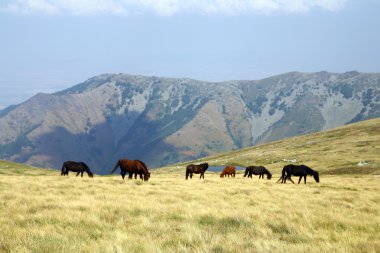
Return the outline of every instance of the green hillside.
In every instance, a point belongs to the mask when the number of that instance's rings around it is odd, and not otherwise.
[[[35,176],[39,176],[57,174],[57,170],[45,169],[39,168],[23,164],[0,160],[0,175],[18,175]]]
[[[380,118],[376,118],[322,132],[300,136],[283,140],[260,145],[236,151],[224,153],[213,156],[203,158],[198,160],[170,166],[163,168],[164,171],[172,171],[183,170],[187,164],[205,162],[215,166],[231,164],[245,167],[249,165],[263,165],[275,173],[279,173],[284,165],[291,163],[298,164],[305,164],[319,171],[323,174],[375,174],[380,173]]]

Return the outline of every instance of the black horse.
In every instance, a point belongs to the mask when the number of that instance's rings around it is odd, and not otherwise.
[[[280,178],[277,182],[278,183],[281,179],[281,183],[286,183],[287,178],[288,179],[294,184],[293,180],[291,179],[291,175],[298,176],[299,176],[299,179],[298,184],[299,184],[303,176],[304,178],[304,182],[306,185],[306,179],[307,175],[312,175],[317,183],[319,183],[319,174],[318,172],[313,170],[307,166],[305,165],[294,165],[290,164],[283,167],[282,174]]]
[[[86,171],[89,177],[93,177],[93,174],[88,166],[83,162],[81,162],[67,161],[63,163],[61,170],[61,175],[65,176],[66,175],[68,176],[69,171],[77,172],[77,177],[80,173],[82,178],[83,177],[83,173]]]
[[[139,160],[120,159],[116,164],[111,172],[111,175],[119,166],[121,170],[121,175],[124,180],[126,173],[128,173],[129,174],[128,179],[132,179],[134,173],[135,175],[135,179],[137,178],[137,174],[141,176],[139,177],[145,181],[148,181],[150,177],[150,173],[145,163]]]
[[[267,180],[270,180],[272,177],[272,175],[265,167],[261,166],[247,166],[245,172],[244,176],[245,178],[248,174],[248,177],[252,178],[252,174],[257,175],[259,175],[259,179],[262,178],[264,179],[264,174],[268,175],[267,176]]]
[[[191,180],[194,172],[196,174],[201,174],[200,177],[201,178],[203,177],[204,180],[204,174],[205,172],[208,168],[208,163],[203,163],[199,165],[197,165],[191,164],[186,167],[186,181],[190,175]]]

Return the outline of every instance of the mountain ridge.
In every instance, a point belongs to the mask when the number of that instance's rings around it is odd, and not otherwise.
[[[228,81],[222,82],[204,82],[187,78],[174,78],[121,74],[103,74],[89,79],[70,88],[51,94],[39,93],[23,103],[0,111],[0,159],[22,162],[37,166],[58,168],[64,160],[86,160],[99,173],[105,173],[115,160],[121,157],[146,160],[149,166],[160,166],[176,162],[198,158],[206,155],[245,147],[261,143],[332,128],[352,122],[373,118],[380,116],[380,74],[362,73],[352,71],[341,74],[322,72],[313,73],[291,72],[259,80]]]

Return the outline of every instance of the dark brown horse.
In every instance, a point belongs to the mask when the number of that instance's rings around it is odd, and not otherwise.
[[[61,170],[61,175],[65,176],[66,175],[68,176],[69,171],[77,172],[77,177],[80,173],[82,178],[83,177],[83,173],[86,171],[89,177],[93,177],[93,174],[87,165],[83,162],[81,162],[67,161],[63,163]]]
[[[299,179],[298,184],[299,184],[303,176],[304,178],[304,182],[306,185],[306,179],[307,175],[312,175],[317,183],[319,183],[319,174],[318,172],[313,170],[307,166],[305,165],[294,165],[290,164],[283,167],[282,174],[280,178],[277,182],[278,183],[281,179],[281,183],[286,183],[287,178],[288,179],[294,184],[293,180],[291,179],[291,175],[298,176],[299,176]]]
[[[208,168],[208,163],[203,163],[199,165],[197,165],[191,164],[186,167],[186,181],[190,175],[191,180],[194,172],[196,174],[201,174],[200,177],[201,178],[203,177],[204,180],[204,174],[205,172]]]
[[[229,165],[227,165],[221,173],[220,176],[221,178],[226,177],[227,174],[228,178],[231,174],[231,177],[235,177],[236,173],[236,169],[235,166]]]
[[[143,181],[148,181],[150,177],[150,173],[145,163],[139,160],[135,160],[121,159],[116,164],[113,169],[110,173],[112,174],[119,166],[121,170],[121,175],[124,180],[126,173],[129,173],[128,178],[128,179],[132,179],[133,174],[135,174],[135,180],[138,173],[139,174],[141,179],[145,180]]]
[[[257,175],[259,175],[259,179],[262,178],[264,179],[264,174],[268,175],[267,176],[267,179],[270,180],[272,176],[272,175],[265,167],[261,166],[247,166],[245,172],[244,177],[248,176],[248,177],[252,178],[252,174]]]

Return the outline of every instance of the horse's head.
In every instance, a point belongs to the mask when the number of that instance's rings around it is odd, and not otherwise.
[[[93,174],[90,170],[88,173],[88,176],[92,178],[93,178]]]
[[[148,173],[144,173],[144,181],[148,181],[150,177],[150,172],[146,172]]]
[[[206,171],[207,170],[209,165],[207,164],[209,163],[203,163],[202,166],[203,166],[203,170]]]
[[[223,172],[220,174],[220,178],[223,178],[224,177],[224,173]]]
[[[317,183],[319,183],[319,174],[316,170],[315,173],[313,175],[314,178]]]
[[[267,180],[271,180],[272,176],[272,175],[269,171],[267,175]]]

